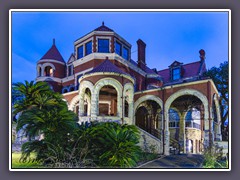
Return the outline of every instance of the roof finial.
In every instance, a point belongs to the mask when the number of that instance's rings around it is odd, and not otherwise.
[[[200,53],[200,57],[201,61],[205,60],[205,52],[202,48],[199,52]]]
[[[102,26],[104,26],[104,21],[102,21]]]
[[[53,38],[53,45],[55,45],[55,38]]]

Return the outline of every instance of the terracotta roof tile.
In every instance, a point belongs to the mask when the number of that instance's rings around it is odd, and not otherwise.
[[[187,78],[197,76],[199,75],[199,71],[201,67],[201,61],[197,61],[197,62],[190,63],[188,64],[182,65],[183,71],[184,71],[182,79],[183,78]],[[158,73],[163,79],[164,83],[167,83],[171,81],[170,75],[170,71],[169,68],[167,69],[163,69],[165,70],[158,71]]]
[[[128,75],[130,75],[120,69],[110,61],[107,59],[104,61],[92,70],[86,73],[87,74],[95,73],[100,72],[109,72],[123,74]]]

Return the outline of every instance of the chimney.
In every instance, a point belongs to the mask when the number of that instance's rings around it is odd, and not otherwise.
[[[201,61],[205,60],[205,52],[202,48],[199,52],[200,53],[200,57],[199,55]]]
[[[137,40],[138,50],[138,66],[142,69],[144,69],[146,65],[145,56],[146,56],[145,52],[146,44],[140,39]]]

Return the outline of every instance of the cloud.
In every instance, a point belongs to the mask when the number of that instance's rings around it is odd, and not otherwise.
[[[23,57],[22,57],[18,55],[13,52],[12,53],[12,63],[11,61],[12,70],[11,75],[12,73],[12,82],[22,82],[26,80],[29,81],[34,80],[36,76],[36,64],[32,62],[29,61]]]

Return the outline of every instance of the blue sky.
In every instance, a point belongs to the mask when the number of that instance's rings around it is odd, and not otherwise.
[[[103,20],[106,25],[128,41],[132,46],[132,59],[137,61],[137,46],[136,42],[140,37],[146,44],[146,63],[151,68],[156,68],[159,70],[167,68],[175,60],[182,62],[185,64],[199,60],[199,50],[204,49],[206,53],[206,63],[208,69],[221,63],[228,60],[228,12],[12,12],[12,29],[11,33],[12,43],[12,81],[17,82],[27,80],[34,80],[36,76],[36,63],[47,51],[51,47],[53,38],[56,38],[56,45],[66,62],[74,49],[73,43],[77,39],[83,36],[101,25]]]

